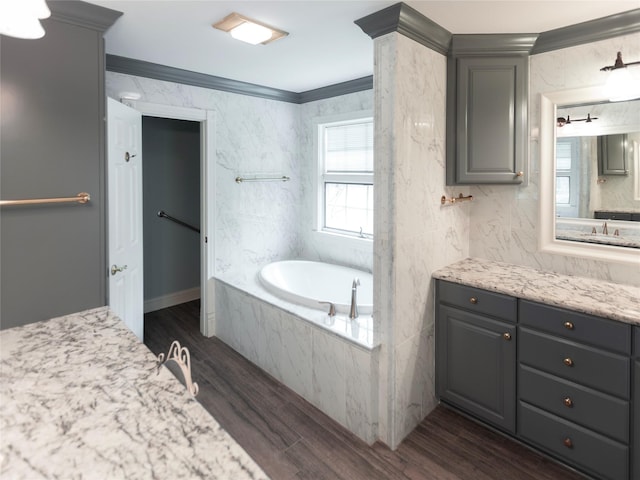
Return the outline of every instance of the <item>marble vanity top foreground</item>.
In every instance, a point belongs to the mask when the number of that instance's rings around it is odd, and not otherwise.
[[[640,325],[640,287],[613,283],[604,281],[537,270],[529,267],[478,259],[469,258],[434,272],[433,277],[436,278],[509,295],[516,297],[633,324]]]
[[[108,308],[104,307],[0,332],[0,479],[194,479],[264,479],[268,478],[249,456],[186,390],[164,365],[157,374],[155,357]]]

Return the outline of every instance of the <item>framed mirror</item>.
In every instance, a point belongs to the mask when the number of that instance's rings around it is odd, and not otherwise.
[[[565,255],[578,256],[640,265],[640,220],[640,198],[640,167],[638,158],[640,138],[640,100],[624,102],[608,102],[599,86],[567,91],[541,94],[540,156],[540,230],[539,245],[541,251]]]

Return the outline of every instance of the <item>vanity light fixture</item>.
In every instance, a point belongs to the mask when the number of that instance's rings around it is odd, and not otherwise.
[[[0,3],[0,34],[23,39],[37,39],[44,36],[45,32],[39,20],[50,17],[51,13],[44,0],[23,0],[10,2],[2,0]]]
[[[578,122],[583,121],[586,123],[590,123],[594,120],[598,120],[598,117],[591,117],[589,112],[586,118],[578,119],[574,119],[572,120],[568,114],[566,118],[564,117],[557,117],[557,127],[563,127],[563,126],[572,124],[572,122]]]
[[[605,93],[610,101],[622,101],[634,99],[640,97],[640,82],[637,78],[635,80],[627,68],[629,66],[640,65],[640,61],[623,63],[621,52],[617,52],[617,56],[614,65],[602,67],[601,71],[610,72],[605,87]]]
[[[253,20],[234,12],[229,15],[222,20],[212,25],[215,28],[229,33],[234,38],[254,45],[261,44],[265,45],[278,39],[285,37],[288,33],[274,28],[257,21]]]

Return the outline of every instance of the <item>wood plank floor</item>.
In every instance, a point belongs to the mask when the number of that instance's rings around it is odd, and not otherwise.
[[[145,315],[144,343],[156,354],[167,351],[173,339],[190,349],[194,379],[199,385],[198,400],[274,480],[312,479],[317,480],[381,480],[385,479],[438,480],[585,480],[582,476],[569,470],[509,439],[487,429],[444,407],[438,407],[407,437],[395,452],[379,442],[370,447],[296,394],[216,338],[205,338],[199,332],[199,300]]]

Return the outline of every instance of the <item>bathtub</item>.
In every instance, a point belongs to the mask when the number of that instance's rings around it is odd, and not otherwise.
[[[357,307],[360,315],[371,314],[373,310],[373,278],[372,274],[359,270],[341,266],[311,261],[291,260],[271,263],[261,269],[258,276],[261,283],[269,292],[284,300],[311,308],[328,311],[328,305],[319,302],[330,302],[335,305],[337,313],[348,314],[350,310],[352,285],[354,278],[359,278],[360,284],[357,289]]]

